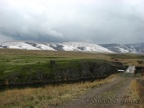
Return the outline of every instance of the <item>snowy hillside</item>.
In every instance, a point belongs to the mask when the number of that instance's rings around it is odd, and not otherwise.
[[[57,50],[72,51],[76,51],[91,52],[100,52],[107,53],[111,53],[113,52],[103,47],[96,44],[93,44],[81,42],[67,42],[63,43],[51,44],[51,47],[55,48]],[[54,47],[52,46],[56,46],[56,48]]]
[[[112,51],[119,53],[136,53],[135,49],[131,48],[129,48],[126,46],[122,44],[102,44],[104,45],[100,45]]]
[[[127,44],[99,44],[101,45],[94,44],[83,42],[71,42],[55,43],[47,43],[31,42],[25,42],[21,41],[23,42],[17,41],[19,42],[13,41],[11,42],[5,42],[1,44],[0,43],[0,48],[18,49],[35,50],[44,50],[61,51],[72,51],[89,52],[106,53],[131,53],[144,54],[144,43]]]
[[[34,50],[38,50],[38,48],[32,46],[24,42],[6,42],[1,45],[0,46],[2,48],[16,49],[21,49]]]
[[[96,44],[87,43],[83,42],[72,42],[56,43],[46,43],[30,42],[5,42],[1,44],[0,47],[1,48],[17,49],[35,50],[47,50],[60,51],[58,50],[67,51],[74,51],[89,52],[107,53],[113,53],[112,51],[108,50],[108,49]]]
[[[142,41],[141,43],[127,44],[102,44],[100,45],[114,52],[119,53],[131,53],[144,54],[144,44]]]

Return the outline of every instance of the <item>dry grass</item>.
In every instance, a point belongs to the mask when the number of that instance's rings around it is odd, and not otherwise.
[[[37,108],[42,107],[47,107],[51,105],[58,105],[68,101],[75,98],[80,95],[81,95],[86,92],[86,91],[90,89],[101,85],[102,84],[103,84],[114,81],[116,78],[117,80],[118,75],[111,75],[111,76],[103,80],[96,81],[92,82],[79,83],[73,84],[65,84],[57,86],[48,86],[37,88],[31,88],[19,89],[9,90],[1,92],[0,93],[0,108],[14,108],[25,107],[29,107],[33,108],[33,107]]]
[[[0,62],[3,62],[5,58],[6,59],[10,59],[8,60],[12,61],[16,59],[19,60],[14,62],[18,62],[22,60],[20,59],[28,59],[32,57],[33,58],[32,61],[35,60],[33,61],[38,61],[42,62],[46,60],[44,59],[49,59],[46,57],[57,57],[53,59],[60,59],[64,60],[71,59],[98,59],[112,61],[118,60],[118,62],[121,62],[127,65],[144,66],[144,64],[138,64],[137,61],[138,60],[144,59],[144,56],[140,55],[126,54],[109,54],[97,53],[83,52],[79,52],[63,51],[49,51],[45,50],[47,51],[42,50],[38,51],[40,50],[26,50],[10,49],[0,49]],[[40,60],[42,59],[42,56],[44,60]],[[12,63],[14,63],[13,61]]]
[[[96,53],[80,52],[64,51],[56,51],[40,50],[41,51],[37,50],[25,50],[9,49],[0,49],[0,56],[6,56],[10,57],[8,56],[12,57],[16,55],[19,56],[17,55],[23,56],[21,55],[26,56],[26,55],[29,56],[46,56],[50,57],[48,56],[52,57],[50,56],[57,57],[61,57],[76,58],[95,58],[93,59],[97,58],[100,59],[98,58],[105,59],[110,59],[109,55],[108,54]]]
[[[132,96],[136,96],[138,98],[142,98],[140,99],[144,98],[144,80],[140,79],[136,79],[132,81],[131,86]]]

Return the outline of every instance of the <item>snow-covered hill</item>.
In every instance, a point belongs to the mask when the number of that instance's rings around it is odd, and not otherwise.
[[[19,49],[34,50],[51,50],[56,51],[60,50],[65,51],[74,51],[89,52],[107,53],[113,53],[113,51],[108,50],[108,49],[96,44],[87,43],[83,42],[72,42],[56,43],[46,43],[30,42],[5,42],[1,44],[0,47],[1,48]]]
[[[114,52],[119,53],[131,53],[144,54],[144,44],[142,41],[141,43],[127,44],[102,44],[100,45]]]
[[[125,45],[121,44],[104,44],[100,45],[112,51],[119,53],[136,53],[135,49],[134,48],[130,48]]]
[[[100,45],[88,43],[82,42],[71,42],[55,43],[47,43],[31,42],[25,42],[21,41],[15,42],[17,41],[13,41],[9,42],[5,42],[1,44],[0,43],[0,48],[18,49],[35,50],[44,50],[61,51],[59,50],[64,51],[74,51],[89,52],[106,53],[131,53],[144,54],[144,43],[140,42],[142,43],[128,44],[100,44]]]

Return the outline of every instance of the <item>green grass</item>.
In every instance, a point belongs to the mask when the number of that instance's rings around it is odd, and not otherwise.
[[[44,75],[42,76],[52,77],[52,75],[49,61],[51,60],[55,60],[57,65],[60,65],[62,69],[69,67],[77,67],[77,63],[81,60],[93,59],[106,58],[108,57],[105,55],[90,53],[73,52],[51,51],[36,51],[20,50],[4,49],[0,49],[0,80],[3,80],[7,78],[5,77],[12,76],[18,76],[20,73],[22,78],[20,79],[23,79],[27,74],[27,76],[32,77],[31,75],[34,74],[38,74],[40,73]],[[16,78],[15,80],[17,80]]]
[[[41,78],[42,77],[46,76],[48,78],[52,78],[53,76],[53,72],[52,74],[53,69],[50,65],[50,60],[54,60],[56,61],[56,65],[54,68],[58,70],[58,69],[62,70],[66,70],[66,68],[74,68],[78,70],[79,68],[79,64],[80,62],[91,61],[91,63],[97,61],[97,64],[102,64],[110,62],[119,62],[124,64],[125,65],[129,65],[144,66],[144,64],[138,64],[137,61],[138,60],[144,59],[144,57],[143,55],[125,54],[110,54],[92,53],[74,52],[54,51],[34,51],[24,50],[4,49],[0,49],[0,83],[5,79],[13,78],[13,79],[17,80],[19,79],[15,79],[16,77],[24,78],[25,76],[32,77],[34,77],[31,75],[35,75],[42,74]],[[113,65],[115,64],[110,63]],[[36,80],[35,78],[32,79]]]

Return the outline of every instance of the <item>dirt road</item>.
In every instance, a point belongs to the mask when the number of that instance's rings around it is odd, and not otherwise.
[[[119,76],[117,79],[110,83],[102,85],[99,87],[97,87],[89,91],[82,96],[81,96],[78,98],[61,106],[56,107],[59,108],[134,108],[138,106],[139,105],[138,102],[140,100],[129,100],[128,95],[130,91],[129,88],[130,85],[132,80],[134,79],[133,77],[129,77]]]

